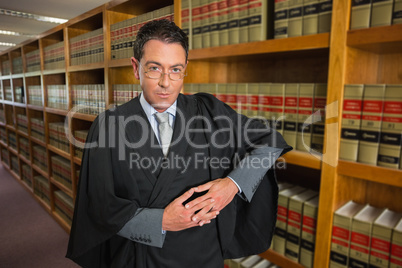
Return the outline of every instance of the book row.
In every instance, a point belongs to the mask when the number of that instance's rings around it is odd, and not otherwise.
[[[18,136],[19,144],[19,154],[26,158],[28,161],[30,158],[30,153],[29,140],[23,137]]]
[[[32,190],[32,171],[30,166],[24,163],[22,166],[22,172],[21,177],[22,181],[24,181]]]
[[[35,145],[32,147],[33,157],[33,164],[37,166],[38,168],[47,173],[48,172],[47,157],[47,153],[45,148],[39,145]]]
[[[63,122],[52,122],[54,123],[49,123],[49,144],[65,152],[69,153],[70,151],[69,141],[66,135],[65,128],[65,123]]]
[[[315,244],[317,215],[318,211],[318,200],[319,202],[318,192],[302,187],[287,183],[279,184],[278,211],[277,221],[271,247],[273,250],[284,256],[309,268],[313,267]]]
[[[52,176],[54,180],[60,183],[70,189],[72,188],[71,172],[71,168],[70,161],[58,155],[53,155],[55,156],[51,156],[51,162]]]
[[[41,106],[43,106],[42,101],[42,90],[40,85],[29,85],[27,89],[28,89],[28,103],[32,105]]]
[[[82,158],[83,154],[84,144],[85,144],[88,133],[88,130],[76,130],[75,132],[74,130],[74,135],[76,143],[74,148],[75,152],[74,155],[80,159]]]
[[[352,0],[350,29],[354,29],[369,28],[369,27],[384,26],[394,24],[398,24],[402,23],[402,0],[388,0],[380,1],[374,0],[368,1]]]
[[[326,103],[327,85],[318,83],[240,83],[236,84],[185,84],[185,90],[186,94],[193,94],[199,92],[204,92],[212,94],[222,101],[226,103],[238,112],[251,117],[256,117],[263,118],[272,127],[282,134],[287,142],[296,149],[302,151],[309,152],[313,151],[321,153],[323,148],[324,128],[324,123]]]
[[[0,109],[0,122],[4,124],[6,122],[4,110],[2,109]]]
[[[17,145],[16,134],[13,132],[8,132],[8,145],[16,151],[17,151]]]
[[[8,150],[6,148],[2,148],[1,151],[1,158],[4,163],[8,166],[10,166],[9,155]]]
[[[48,46],[44,48],[44,69],[47,70],[64,69],[65,67],[65,59],[64,42],[58,42],[60,43],[53,44]]]
[[[402,85],[387,85],[381,84],[371,85],[355,84],[353,85],[345,85],[344,90],[344,95],[342,121],[340,148],[340,159],[374,165],[382,166],[397,169],[402,167],[401,153],[402,141]]]
[[[73,216],[74,206],[73,199],[68,195],[61,190],[58,190],[54,192],[55,210],[56,213],[70,226],[71,226]]]
[[[263,258],[262,258],[258,255],[253,255],[247,257],[235,259],[229,259],[225,260],[224,264],[224,268],[280,268],[280,267]]]
[[[39,71],[41,70],[40,53],[39,49],[35,49],[37,50],[34,50],[25,54],[26,64],[27,72],[32,72]]]
[[[67,86],[63,84],[61,85],[48,85],[47,88],[47,106],[51,108],[61,109],[62,110],[67,110],[68,108],[68,95]]]
[[[3,61],[2,62],[2,75],[9,75],[11,72],[10,62],[9,60],[5,60]]]
[[[105,110],[105,88],[104,84],[91,84],[87,85],[72,85],[72,101],[73,107],[75,111],[80,113],[97,115]]]
[[[45,129],[44,122],[42,118],[30,118],[31,132],[31,137],[33,137],[43,142],[45,141]]]
[[[394,268],[402,266],[402,213],[395,212],[388,209],[375,207],[368,204],[359,204],[353,201],[349,201],[334,212],[333,221],[330,260],[330,267],[340,268],[341,267],[349,267],[353,268],[360,267],[376,267],[383,268],[387,267]]]
[[[26,115],[22,114],[17,114],[17,122],[16,120],[17,125],[17,129],[25,133],[28,133],[28,119]]]
[[[171,5],[166,7],[136,16],[136,17],[113,24],[110,26],[111,46],[111,58],[114,59],[129,58],[133,56],[133,43],[135,40],[138,32],[141,27],[146,23],[153,20],[168,19],[166,20],[173,21],[174,19],[174,9],[173,5]]]
[[[49,183],[47,179],[40,175],[33,177],[33,190],[35,195],[45,203],[49,205],[50,207],[50,190]]]
[[[7,133],[5,128],[1,126],[0,127],[0,141],[1,141],[5,144],[7,144]]]
[[[103,28],[99,28],[99,29],[83,34],[74,37],[70,39],[70,62],[71,66],[77,65],[94,63],[99,62],[104,62],[104,43]]]
[[[133,98],[137,97],[142,90],[140,85],[138,84],[114,84],[113,87],[113,97],[114,103],[115,105],[119,105],[123,104],[127,102]]]
[[[19,161],[18,157],[13,154],[10,156],[11,162],[11,169],[15,174],[19,174]]]
[[[13,73],[15,74],[19,74],[23,73],[23,61],[21,56],[17,57],[16,57],[12,59],[12,63]]]

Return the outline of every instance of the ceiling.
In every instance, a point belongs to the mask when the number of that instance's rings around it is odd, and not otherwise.
[[[68,20],[77,17],[77,16],[102,5],[111,0],[25,0],[0,0],[0,53],[13,47],[11,46],[7,46],[1,43],[7,43],[20,44],[27,40],[36,38],[36,37],[44,32],[57,26],[59,24],[41,21],[34,19],[38,16],[43,16],[64,19]],[[12,35],[7,35],[1,32],[3,31],[14,32],[21,34],[16,36]],[[28,16],[33,18],[21,17],[21,12],[35,15],[37,16]]]

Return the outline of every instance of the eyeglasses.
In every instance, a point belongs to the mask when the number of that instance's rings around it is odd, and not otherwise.
[[[175,81],[182,80],[187,74],[183,72],[178,71],[176,72],[172,72],[166,73],[162,72],[158,67],[151,67],[147,69],[140,63],[141,66],[144,70],[145,75],[149,78],[152,79],[161,79],[164,74],[167,74],[170,80]],[[159,69],[152,69],[154,68],[158,68]],[[179,68],[174,68],[177,69]]]

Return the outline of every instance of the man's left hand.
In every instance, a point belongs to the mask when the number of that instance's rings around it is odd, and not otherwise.
[[[226,178],[214,180],[202,185],[193,188],[195,192],[199,192],[208,191],[207,193],[195,199],[184,206],[188,209],[190,209],[200,203],[208,199],[214,199],[215,201],[214,207],[210,211],[220,211],[233,200],[234,196],[238,193],[238,188],[232,180],[227,177]],[[193,216],[193,221],[198,221],[202,220],[203,215],[199,215],[204,212],[200,212]]]

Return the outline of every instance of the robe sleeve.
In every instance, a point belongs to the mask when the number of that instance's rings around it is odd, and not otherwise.
[[[98,116],[92,124],[88,134],[82,160],[73,220],[71,229],[69,242],[66,256],[84,267],[103,267],[101,257],[105,249],[105,243],[114,236],[135,213],[139,206],[136,202],[122,198],[116,195],[114,189],[115,178],[112,170],[119,164],[116,157],[113,157],[114,148],[113,143],[108,144],[113,138],[117,138],[116,133],[110,131],[116,122],[109,122],[110,111],[106,111]]]

